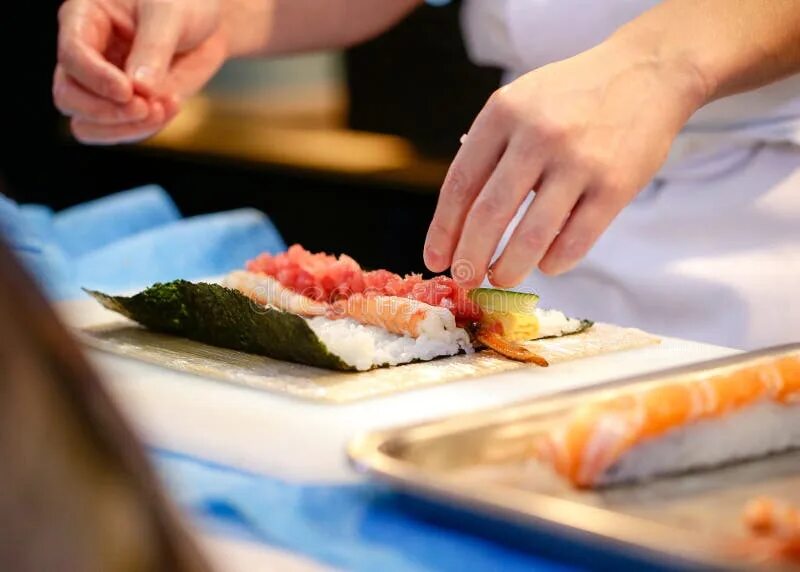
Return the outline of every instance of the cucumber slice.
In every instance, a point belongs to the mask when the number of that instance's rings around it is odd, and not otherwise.
[[[479,288],[469,291],[468,297],[479,306],[483,311],[493,313],[514,313],[525,314],[534,312],[539,300],[539,296],[531,293],[515,292],[507,290],[488,288]]]

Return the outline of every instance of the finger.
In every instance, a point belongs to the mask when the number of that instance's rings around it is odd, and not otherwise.
[[[179,112],[181,108],[181,98],[176,95],[171,95],[160,98],[158,101],[162,103],[164,111],[164,122],[165,124],[171,121]]]
[[[440,192],[435,212],[429,228],[424,249],[424,260],[427,267],[433,272],[441,272],[449,268],[465,220],[474,200],[495,168],[503,153],[507,142],[507,122],[498,117],[497,106],[490,101],[479,114],[459,151],[451,164]]]
[[[219,35],[214,35],[194,50],[178,56],[174,59],[165,82],[164,91],[178,97],[181,100],[198,92],[213,76],[225,60],[225,47],[223,38]]]
[[[54,78],[53,96],[56,107],[65,115],[75,117],[102,124],[118,124],[138,122],[147,118],[150,110],[148,104],[143,98],[136,96],[124,105],[104,98],[99,97],[89,92],[65,74],[62,66],[57,66]]]
[[[95,123],[80,119],[73,119],[71,125],[73,134],[80,142],[88,144],[107,145],[137,142],[148,138],[163,128],[165,120],[164,108],[160,102],[152,103],[151,112],[147,119],[141,122],[121,125],[107,125]]]
[[[181,30],[180,10],[178,4],[172,0],[142,0],[139,5],[136,32],[130,54],[126,63],[126,71],[133,80],[136,88],[145,95],[155,95],[159,89],[166,76],[175,53]]]
[[[570,174],[555,173],[545,179],[530,205],[512,234],[501,255],[490,270],[490,280],[495,286],[508,288],[517,285],[536,267],[547,252],[552,243],[557,237],[562,226],[578,200],[583,187],[583,181]]]
[[[459,264],[460,272],[453,272],[453,276],[462,287],[471,288],[479,286],[486,274],[489,265],[503,234],[522,203],[535,185],[541,173],[541,168],[538,158],[526,152],[519,146],[511,143],[485,185],[472,205],[466,218],[453,258],[453,271]]]
[[[133,95],[133,87],[131,82],[122,71],[104,58],[102,54],[107,44],[111,30],[111,24],[107,17],[98,11],[94,3],[73,0],[64,4],[59,12],[60,26],[58,46],[58,60],[66,72],[85,88],[99,96],[123,103],[128,102]]]
[[[539,265],[540,269],[547,274],[554,275],[566,272],[574,267],[588,252],[597,240],[621,210],[623,205],[606,198],[603,193],[592,192],[584,194],[570,215],[563,229],[549,249]]]

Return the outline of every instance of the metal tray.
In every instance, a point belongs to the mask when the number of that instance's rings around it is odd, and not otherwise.
[[[532,438],[581,401],[640,385],[663,383],[675,377],[748,364],[764,357],[800,353],[800,343],[758,351],[594,386],[499,409],[463,415],[431,423],[363,435],[350,442],[348,453],[355,468],[440,511],[457,510],[465,515],[513,525],[517,530],[569,542],[566,544],[629,557],[640,563],[674,569],[796,569],[759,555],[758,542],[747,534],[741,523],[741,512],[747,500],[760,495],[769,495],[800,504],[800,450],[702,471],[591,491],[578,491],[531,459]]]

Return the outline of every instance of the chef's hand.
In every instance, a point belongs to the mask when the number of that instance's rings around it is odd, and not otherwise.
[[[426,241],[424,257],[427,268],[438,273],[450,267],[454,278],[464,287],[477,287],[486,275],[495,286],[514,287],[536,266],[547,274],[559,274],[575,266],[624,206],[645,186],[664,161],[674,137],[705,98],[705,85],[693,68],[640,53],[634,45],[609,42],[575,57],[528,73],[493,94],[472,125],[446,176]],[[507,225],[532,189],[536,190],[535,197],[498,260],[488,268]]]
[[[54,74],[53,93],[56,107],[71,119],[72,132],[77,139],[86,143],[109,144],[142,140],[161,130],[177,113],[182,99],[198,91],[220,67],[225,58],[226,44],[220,21],[219,0],[67,0],[60,9],[58,63]]]

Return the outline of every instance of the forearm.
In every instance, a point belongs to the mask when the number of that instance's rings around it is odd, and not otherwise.
[[[636,46],[635,50],[651,61],[672,69],[681,70],[685,77],[694,76],[693,93],[700,106],[718,98],[760,87],[800,71],[800,4],[795,0],[667,0],[621,28],[609,39],[609,43]]]
[[[380,33],[401,19],[423,0],[223,0],[223,19],[231,56],[273,55],[347,46],[360,42]]]

